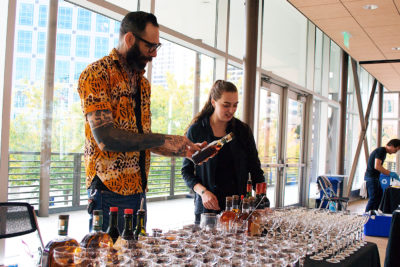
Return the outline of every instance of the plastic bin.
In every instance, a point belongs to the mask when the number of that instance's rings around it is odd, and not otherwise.
[[[368,236],[372,236],[387,237],[389,236],[390,229],[392,216],[388,216],[372,215],[364,226],[364,234]]]
[[[387,175],[381,174],[380,175],[380,179],[379,177],[380,184],[382,188],[383,192],[384,192],[386,188],[390,186],[391,177]]]

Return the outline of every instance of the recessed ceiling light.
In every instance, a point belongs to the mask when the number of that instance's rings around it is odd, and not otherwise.
[[[400,47],[393,47],[392,50],[399,51],[400,51]]]
[[[362,7],[365,9],[368,10],[373,10],[378,8],[378,5],[372,4],[368,4]]]

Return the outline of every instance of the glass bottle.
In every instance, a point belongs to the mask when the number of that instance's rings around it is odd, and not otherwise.
[[[262,184],[262,191],[261,196],[264,197],[263,202],[263,208],[268,208],[270,207],[270,203],[269,199],[268,199],[266,194],[267,190],[267,184],[268,183],[264,182]]]
[[[125,209],[124,212],[124,229],[122,233],[121,234],[121,238],[127,241],[134,240],[133,225],[133,209]]]
[[[67,236],[68,235],[68,231],[69,215],[59,215],[58,224],[58,236],[54,239],[52,240],[45,246],[42,257],[42,266],[45,267],[54,267],[63,266],[58,264],[57,264],[54,259],[54,249],[57,247],[66,246],[70,246],[79,247],[79,243],[74,239]]]
[[[243,199],[242,210],[238,217],[237,222],[237,229],[238,231],[242,230],[246,233],[249,233],[251,229],[252,219],[252,215],[251,217],[250,210],[249,199]]]
[[[264,209],[264,206],[262,201],[261,203],[262,197],[262,187],[263,187],[262,183],[257,183],[256,186],[256,201],[255,205],[257,209]]]
[[[137,220],[136,229],[134,233],[135,239],[138,240],[139,235],[143,236],[147,236],[146,230],[145,227],[145,218],[146,212],[143,208],[144,197],[143,199],[142,197],[140,208],[137,213]]]
[[[223,146],[225,144],[229,142],[234,138],[234,134],[232,132],[218,140],[216,140],[210,143],[204,148],[199,151],[198,151],[192,155],[192,160],[196,165],[201,163],[203,162],[210,157],[218,153],[218,152]]]
[[[237,195],[233,195],[232,198],[233,198],[232,207],[232,211],[233,211],[238,214],[239,212],[239,196]]]
[[[226,198],[226,208],[225,210],[220,217],[220,223],[223,231],[228,232],[230,232],[232,229],[233,224],[237,216],[237,212],[236,214],[233,210],[232,212],[233,198],[229,196],[227,197]]]
[[[84,237],[81,242],[81,246],[85,248],[93,248],[108,247],[112,247],[113,243],[112,239],[109,234],[106,233],[102,231],[103,218],[103,214],[102,210],[94,210],[93,213],[93,230]]]
[[[246,197],[248,198],[252,197],[252,182],[250,173],[249,172],[249,176],[246,187]]]
[[[109,215],[110,221],[108,228],[106,232],[109,234],[113,241],[113,243],[115,243],[120,235],[120,233],[118,227],[118,207],[110,207],[110,211]]]

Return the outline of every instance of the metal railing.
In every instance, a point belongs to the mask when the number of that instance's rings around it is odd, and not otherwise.
[[[52,153],[51,157],[50,176],[49,204],[50,212],[75,209],[81,209],[85,208],[88,199],[85,181],[85,173],[82,153]],[[40,152],[21,152],[9,151],[8,194],[8,201],[21,201],[29,203],[37,208],[39,204],[40,170]],[[189,193],[189,189],[185,185],[180,172],[182,164],[182,158],[171,158],[152,155],[148,184],[148,200],[169,199],[181,197]]]

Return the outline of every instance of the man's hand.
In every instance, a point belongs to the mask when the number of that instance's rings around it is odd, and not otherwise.
[[[202,197],[202,201],[203,205],[206,209],[213,210],[220,210],[220,209],[217,198],[216,197],[213,193],[207,190],[200,196]]]
[[[163,145],[155,148],[151,149],[152,152],[162,155],[167,156],[175,156],[191,158],[191,157],[195,152],[200,150],[201,149],[199,145],[197,144],[192,143],[186,136],[170,135],[165,135],[165,141]]]

